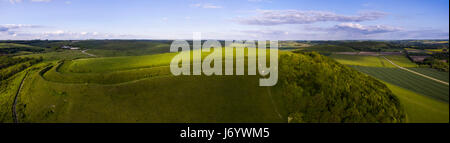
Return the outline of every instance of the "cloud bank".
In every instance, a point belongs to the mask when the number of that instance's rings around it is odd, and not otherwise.
[[[211,9],[215,9],[222,8],[221,6],[210,4],[206,4],[199,3],[195,4],[192,4],[189,6],[199,8]]]
[[[329,29],[329,30],[337,32],[345,32],[352,33],[363,34],[367,35],[370,34],[383,33],[399,31],[401,30],[401,28],[383,25],[367,26],[362,25],[357,23],[342,23],[338,25],[337,25],[332,28]]]
[[[45,31],[41,32],[36,32],[36,29],[44,27],[44,26],[35,25],[19,24],[5,24],[0,26],[0,39],[5,40],[22,40],[45,39],[56,39],[60,40],[81,39],[114,39],[131,38],[135,38],[135,35],[123,34],[100,33],[98,32],[75,32],[60,30]]]
[[[18,3],[20,3],[24,1],[25,0],[9,0],[9,2],[13,4]],[[32,2],[50,2],[53,0],[29,0]]]
[[[237,19],[238,23],[250,25],[263,25],[268,26],[272,25],[293,24],[308,24],[318,22],[330,22],[328,21],[337,22],[358,22],[376,20],[385,16],[386,16],[386,13],[380,12],[368,12],[360,13],[355,16],[350,16],[337,14],[332,12],[322,11],[309,11],[287,10],[259,10],[258,15],[254,17]]]

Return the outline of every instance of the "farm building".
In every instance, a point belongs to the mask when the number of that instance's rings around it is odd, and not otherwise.
[[[79,47],[65,46],[65,45],[60,48],[64,49],[77,50],[81,49]]]

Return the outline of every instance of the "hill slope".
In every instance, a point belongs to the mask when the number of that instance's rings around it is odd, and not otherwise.
[[[93,70],[91,65],[96,65],[101,61],[109,61],[108,58],[75,60],[59,66],[55,61],[48,66],[43,64],[34,67],[39,71],[30,72],[24,85],[18,100],[17,109],[20,122],[289,122],[403,122],[405,116],[398,100],[384,84],[370,77],[338,63],[328,58],[315,53],[301,53],[281,52],[279,57],[279,77],[278,84],[273,87],[258,87],[259,76],[181,76],[175,77],[170,74],[164,74],[170,70],[159,70],[155,72],[150,69],[157,68],[168,68],[159,64],[155,67],[152,61],[159,59],[158,63],[165,64],[164,59],[171,59],[172,54],[165,54],[159,55],[167,58],[154,58],[159,56],[121,57],[110,60],[126,61],[128,57],[139,64],[116,64],[116,67],[97,67],[111,70]],[[8,96],[1,92],[0,96]],[[134,76],[135,71],[140,76]],[[108,82],[116,78],[121,79]],[[102,74],[111,74],[103,77]]]

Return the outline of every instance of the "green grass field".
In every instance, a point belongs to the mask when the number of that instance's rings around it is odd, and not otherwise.
[[[431,80],[397,68],[381,57],[379,56],[340,55],[331,55],[332,58],[341,63],[348,65],[357,70],[374,77],[386,83],[391,90],[399,97],[408,117],[408,122],[449,122],[448,114],[449,112],[449,86]],[[396,55],[384,56],[400,66],[401,66],[440,80],[448,82],[449,79],[448,72],[442,72],[429,68],[419,68],[405,57]]]
[[[18,56],[16,57],[28,57],[37,58],[41,57],[46,61],[65,60],[69,60],[81,58],[90,58],[91,56],[85,54],[78,50],[65,50],[61,51],[57,51],[53,52],[41,53],[30,54]]]
[[[448,102],[444,102],[436,100],[431,99],[424,96],[403,88],[394,85],[386,82],[385,83],[400,100],[407,114],[407,122],[418,123],[449,123],[449,106]]]
[[[407,68],[409,69],[425,75],[435,78],[442,81],[449,82],[449,72],[440,71],[435,69],[429,68]]]
[[[403,55],[385,55],[387,56],[383,56],[385,57],[401,67],[410,68],[418,67],[418,65],[414,63],[405,56]]]
[[[119,70],[132,69],[148,67],[160,66],[165,65],[169,65],[171,60],[177,53],[167,53],[163,54],[152,55],[138,56],[128,56],[122,57],[102,58],[86,59],[82,59],[76,60],[61,69],[61,71],[67,71],[79,73],[93,72],[94,73],[113,71]]]
[[[448,102],[449,100],[449,86],[445,85],[423,77],[414,74],[398,68],[387,68],[373,67],[355,66],[351,66],[354,68],[362,72],[392,84],[412,91],[423,95],[443,101]]]
[[[395,67],[389,63],[382,58],[383,57],[375,56],[369,56],[351,55],[342,55],[334,54],[330,56],[332,58],[339,62],[339,63],[347,65],[360,66],[380,67]]]
[[[344,55],[334,54],[330,56],[330,57],[334,59],[340,63],[347,65],[360,66],[379,67],[383,67],[394,68],[395,66],[391,64],[387,61],[381,56],[374,56],[354,55]],[[419,67],[414,63],[412,62],[404,56],[400,55],[387,55],[385,57],[400,66],[410,68],[415,67]]]
[[[125,56],[134,56],[141,55],[158,54],[165,53],[169,52],[169,48],[172,40],[164,40],[160,41],[152,40],[110,40],[106,41],[102,40],[87,40],[85,41],[79,41],[71,45],[78,47],[85,49],[89,49],[89,53],[102,57]]]
[[[9,43],[0,43],[0,48],[38,48],[33,46],[23,44]]]
[[[268,95],[268,91],[264,88],[255,88],[258,81],[256,77],[251,77],[243,76],[238,78],[234,77],[201,77],[195,76],[173,77],[164,77],[154,78],[150,80],[141,80],[124,84],[105,85],[89,84],[68,84],[56,82],[49,82],[39,78],[39,74],[34,74],[32,80],[27,83],[22,95],[34,95],[32,96],[21,96],[20,100],[21,106],[26,106],[21,115],[21,122],[286,122],[286,120],[279,118],[274,110],[271,100]],[[37,87],[33,85],[41,85]]]
[[[9,79],[1,81],[0,82],[0,122],[4,123],[5,122],[11,122],[14,120],[11,118],[12,112],[11,114],[12,106],[16,92],[19,87],[21,80],[25,74],[25,72],[21,72],[16,74]]]

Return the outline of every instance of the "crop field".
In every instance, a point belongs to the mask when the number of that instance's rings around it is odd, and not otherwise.
[[[414,74],[398,68],[387,68],[373,67],[355,66],[351,66],[354,68],[362,72],[387,82],[395,85],[415,92],[424,95],[440,100],[447,102],[449,101],[449,86],[445,85],[423,77]]]
[[[435,69],[427,68],[407,68],[409,69],[425,75],[435,78],[442,81],[449,82],[449,72],[439,71]]]
[[[448,122],[448,114],[449,108],[448,104],[449,100],[449,86],[417,75],[407,71],[397,68],[380,56],[369,56],[347,55],[331,55],[332,58],[341,63],[348,65],[357,70],[383,81],[399,98],[408,116],[408,122]],[[440,80],[448,82],[448,72],[443,72],[428,68],[419,68],[413,63],[409,61],[406,57],[398,55],[390,55],[385,57],[397,64],[401,66]]]
[[[446,52],[444,50],[444,49],[425,49],[427,51],[434,52],[438,52],[438,53],[442,52]],[[445,49],[446,51],[448,51],[448,49]]]
[[[339,62],[339,63],[347,65],[360,66],[381,67],[395,67],[387,61],[381,57],[379,56],[370,56],[352,55],[342,55],[334,54],[330,56],[332,58]]]
[[[394,68],[395,66],[391,64],[387,61],[381,56],[375,56],[355,55],[344,55],[334,54],[330,56],[330,57],[334,59],[340,63],[348,65],[359,66],[381,67],[385,67]],[[409,68],[418,67],[415,63],[412,62],[406,57],[402,55],[386,55],[383,57],[385,57],[392,61],[398,65],[400,66]]]
[[[387,56],[383,56],[385,57],[401,67],[410,68],[418,67],[418,65],[412,62],[405,56],[401,55],[385,55]]]

